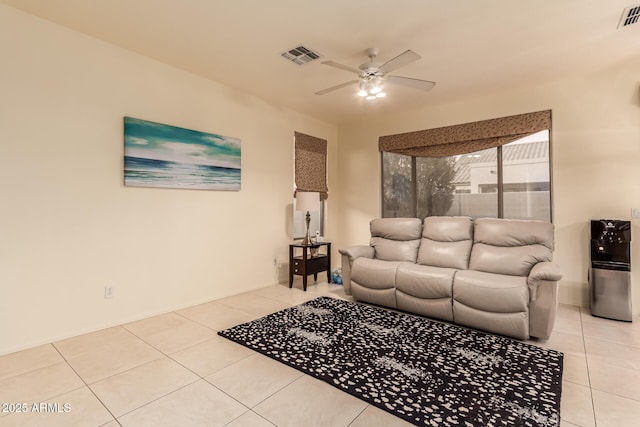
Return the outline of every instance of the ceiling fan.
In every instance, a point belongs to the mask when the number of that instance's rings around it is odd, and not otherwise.
[[[358,79],[353,80],[316,92],[317,95],[322,95],[349,86],[357,84],[359,85],[358,95],[369,100],[377,99],[386,96],[382,86],[386,82],[425,91],[429,91],[434,87],[435,83],[431,81],[392,75],[388,75],[389,72],[413,62],[421,59],[421,56],[411,50],[407,50],[399,55],[382,64],[374,62],[380,50],[376,48],[369,48],[365,52],[369,58],[369,62],[365,62],[356,69],[352,67],[332,61],[324,61],[322,64],[354,73],[358,75]]]

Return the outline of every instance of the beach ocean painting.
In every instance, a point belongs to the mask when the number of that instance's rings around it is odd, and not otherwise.
[[[124,164],[125,186],[240,191],[241,186],[241,143],[239,139],[161,124],[129,117],[124,117],[124,137],[125,141]]]

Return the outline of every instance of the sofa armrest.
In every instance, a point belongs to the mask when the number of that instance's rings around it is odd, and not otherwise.
[[[342,277],[344,290],[346,295],[351,295],[351,268],[355,259],[362,257],[369,258],[373,258],[375,253],[374,248],[370,246],[355,246],[348,248],[339,250],[342,260],[341,264],[342,270]]]
[[[548,339],[552,332],[556,317],[558,301],[557,300],[558,286],[557,282],[563,277],[558,266],[550,262],[542,262],[535,265],[531,270],[527,280],[530,292],[529,317],[530,324],[529,329],[530,336],[542,339]]]
[[[373,258],[375,253],[374,248],[370,246],[360,245],[362,246],[355,246],[343,249],[339,249],[339,253],[342,255],[347,255],[351,265],[355,259],[360,257]]]
[[[558,266],[551,262],[541,262],[533,266],[526,281],[530,290],[531,301],[535,301],[537,297],[537,290],[540,283],[544,281],[551,282],[556,282],[562,279],[562,275]]]

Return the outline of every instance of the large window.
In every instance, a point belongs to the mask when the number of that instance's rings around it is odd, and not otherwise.
[[[534,219],[551,221],[551,189],[549,151],[549,130],[544,130],[504,145],[466,154],[444,157],[416,157],[382,151],[382,216],[387,217],[423,217],[435,215],[463,215],[473,217],[496,217],[518,219]]]

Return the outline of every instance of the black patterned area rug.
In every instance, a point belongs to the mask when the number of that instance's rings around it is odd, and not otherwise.
[[[558,426],[560,422],[560,407],[563,354],[499,336],[436,322],[420,317],[327,297],[322,297],[219,332],[220,335],[306,373],[416,425],[435,426]]]

